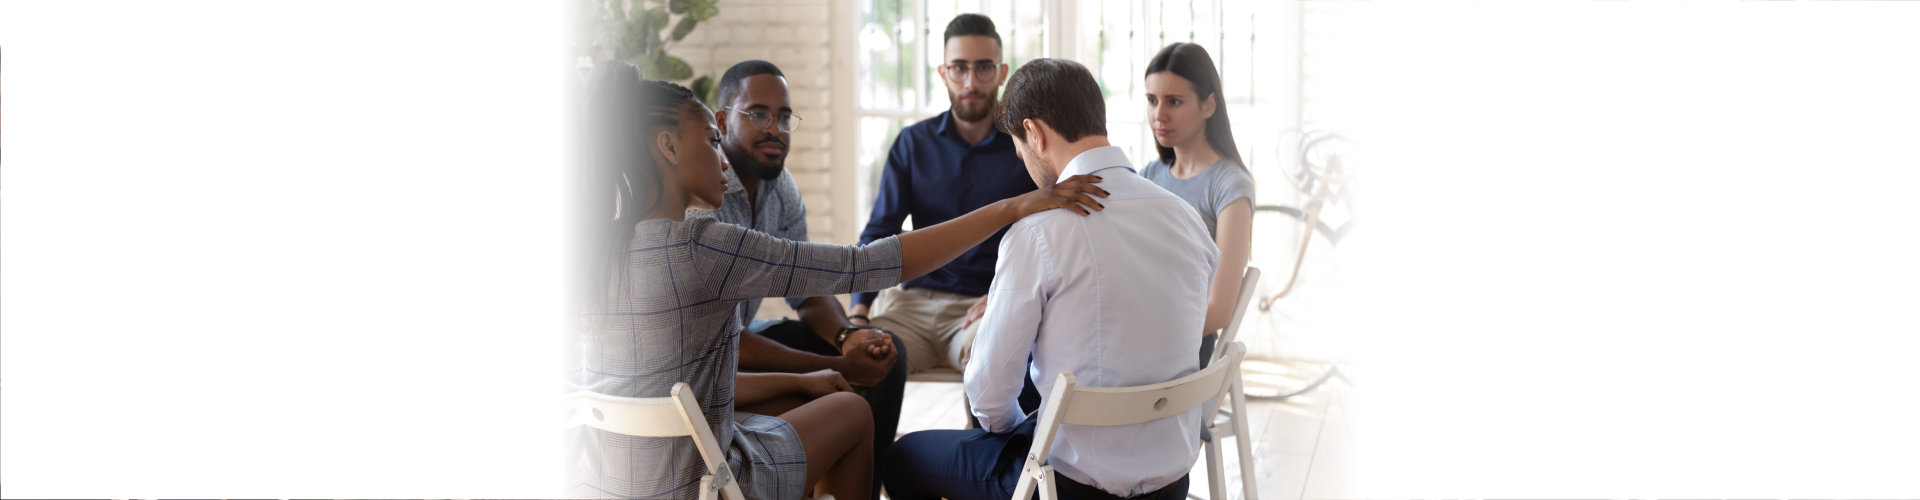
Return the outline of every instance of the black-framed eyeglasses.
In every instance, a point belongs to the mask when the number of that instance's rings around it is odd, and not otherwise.
[[[957,84],[965,82],[970,75],[978,82],[990,82],[997,74],[1000,66],[998,62],[981,61],[970,65],[963,62],[954,62],[942,65],[945,75],[949,81]]]
[[[778,129],[784,133],[792,133],[794,121],[802,119],[791,112],[771,113],[765,110],[757,110],[749,111],[737,109],[726,105],[722,110],[746,115],[753,126],[760,129],[768,128],[769,122],[777,119]]]

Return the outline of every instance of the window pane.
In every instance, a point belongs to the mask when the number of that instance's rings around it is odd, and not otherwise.
[[[899,132],[914,121],[901,119],[869,116],[861,118],[859,124],[859,149],[857,155],[860,179],[856,195],[860,223],[863,228],[872,208],[872,203],[877,192],[887,157]]]
[[[947,90],[938,73],[934,71],[934,66],[945,62],[944,49],[944,35],[947,24],[960,13],[972,11],[973,7],[954,0],[939,1],[935,0],[927,2],[925,7],[926,17],[924,21],[927,43],[923,44],[924,63],[920,69],[925,75],[926,87],[922,97],[923,107],[931,113],[936,113],[949,107]]]
[[[913,5],[907,0],[875,0],[861,3],[861,23],[857,40],[860,57],[858,61],[859,105],[862,109],[908,110],[912,108],[913,81],[911,72],[915,37],[910,33],[915,27],[911,17]]]

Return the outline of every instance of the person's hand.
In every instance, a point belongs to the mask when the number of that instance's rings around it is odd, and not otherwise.
[[[850,392],[852,388],[839,372],[831,369],[825,369],[799,375],[799,383],[801,391],[806,394],[808,398],[816,398],[837,392]]]
[[[897,355],[894,351],[890,334],[878,329],[861,329],[850,332],[841,349],[842,372],[847,380],[855,386],[871,387],[880,383],[891,370]]]
[[[1085,216],[1094,211],[1103,210],[1104,206],[1095,200],[1095,196],[1103,198],[1109,196],[1109,192],[1093,185],[1103,180],[1097,176],[1082,174],[1060,180],[1049,189],[1040,189],[1006,200],[1016,220],[1035,213],[1056,208],[1064,208]]]
[[[969,327],[983,316],[988,302],[988,295],[982,295],[975,303],[970,306],[965,315],[962,326],[963,329]]]
[[[890,357],[894,351],[891,332],[881,328],[873,327],[850,332],[845,345],[842,346],[842,354],[846,355],[864,347],[865,353],[869,356],[876,358]]]

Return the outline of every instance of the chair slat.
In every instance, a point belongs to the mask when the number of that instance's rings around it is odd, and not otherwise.
[[[564,397],[562,407],[566,413],[567,426],[585,426],[623,435],[646,437],[691,437],[707,469],[701,480],[701,498],[710,498],[714,484],[721,484],[719,497],[729,500],[743,500],[744,496],[736,481],[732,480],[723,453],[700,411],[690,386],[682,381],[673,385],[667,397],[641,398],[615,396],[585,391],[577,391]]]
[[[1231,316],[1230,322],[1218,336],[1218,345],[1227,345],[1237,340],[1237,336],[1246,310],[1256,292],[1255,289],[1261,276],[1261,272],[1257,267],[1247,266],[1244,273],[1236,303]],[[1217,349],[1214,360],[1220,359],[1222,353]]]
[[[624,397],[581,391],[570,395],[566,404],[569,414],[567,425],[585,425],[593,428],[625,435],[647,437],[674,437],[691,435],[683,422],[683,414],[671,398],[640,398]]]
[[[1110,426],[1138,424],[1174,416],[1199,406],[1223,393],[1230,370],[1238,366],[1240,358],[1244,356],[1244,346],[1237,343],[1228,345],[1228,351],[1221,361],[1210,364],[1207,368],[1171,381],[1141,386],[1113,388],[1072,387],[1071,404],[1061,416],[1061,423],[1075,425]]]
[[[1138,424],[1170,417],[1195,408],[1224,393],[1233,381],[1245,352],[1244,344],[1236,342],[1225,346],[1219,359],[1204,369],[1172,381],[1141,386],[1106,388],[1077,387],[1073,373],[1060,373],[1040,413],[1035,436],[1028,450],[1022,472],[1016,484],[1014,500],[1026,500],[1038,489],[1042,500],[1054,498],[1056,491],[1049,459],[1053,439],[1062,424],[1105,426]]]

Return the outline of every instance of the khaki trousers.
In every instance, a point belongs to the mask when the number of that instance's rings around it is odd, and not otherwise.
[[[964,372],[979,321],[966,328],[961,327],[967,311],[980,297],[920,288],[902,288],[896,287],[881,291],[875,301],[870,323],[902,337],[907,352],[909,373],[917,373],[944,366]]]

